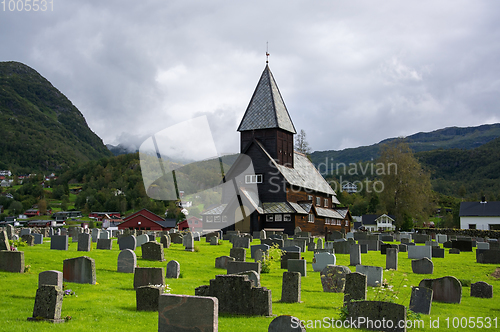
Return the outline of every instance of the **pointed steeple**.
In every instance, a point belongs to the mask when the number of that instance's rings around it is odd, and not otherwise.
[[[277,128],[295,134],[296,131],[274,78],[270,70],[268,65],[266,65],[242,120],[238,128],[240,132],[253,130]]]

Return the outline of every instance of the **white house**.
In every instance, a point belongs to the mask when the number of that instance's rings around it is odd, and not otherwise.
[[[500,230],[500,201],[488,202],[484,200],[480,202],[462,202],[460,205],[460,228],[463,229],[498,230]]]
[[[344,191],[350,194],[352,193],[356,193],[358,190],[357,185],[353,183],[349,182],[344,182],[342,185],[342,191]]]
[[[366,230],[371,231],[387,231],[387,230],[391,231],[396,229],[395,221],[393,217],[386,214],[379,215],[373,214],[362,215],[362,225]]]

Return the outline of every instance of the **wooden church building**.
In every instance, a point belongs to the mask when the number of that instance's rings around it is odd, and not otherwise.
[[[202,212],[204,229],[238,230],[249,233],[263,229],[283,231],[291,235],[298,226],[304,231],[317,235],[330,231],[350,231],[351,216],[347,208],[336,208],[339,203],[335,192],[305,155],[294,151],[294,137],[296,131],[277,85],[268,65],[266,65],[240,124],[237,130],[240,132],[240,156],[225,176],[226,180],[233,179],[238,187],[237,194],[228,194],[223,192],[221,204]],[[252,160],[253,172],[246,174],[248,159]]]

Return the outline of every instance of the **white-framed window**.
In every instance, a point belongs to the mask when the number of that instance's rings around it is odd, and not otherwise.
[[[266,220],[267,222],[271,222],[274,221],[274,215],[270,214],[266,215]]]
[[[223,215],[222,218],[222,222],[227,222],[228,218],[227,215]]]
[[[331,223],[331,219],[329,218],[325,218],[325,224],[330,225]]]
[[[291,220],[291,215],[289,214],[284,214],[283,219],[283,221],[288,222],[292,221]]]
[[[280,214],[276,214],[275,217],[275,221],[282,221],[282,215]]]
[[[328,200],[326,197],[324,200],[324,207],[328,207]]]
[[[221,216],[214,216],[214,222],[221,222]]]
[[[246,175],[245,178],[245,183],[248,184],[261,183],[263,182],[263,178],[262,174],[257,174],[255,175]]]
[[[345,226],[349,226],[349,221],[347,220],[345,220]]]
[[[308,217],[308,222],[313,223],[314,223],[314,214],[309,214]]]
[[[308,195],[308,200],[311,201],[313,200],[313,196],[312,195]]]
[[[316,197],[316,205],[319,206],[321,205],[321,197]]]
[[[206,216],[206,221],[209,222],[213,222],[213,216]]]

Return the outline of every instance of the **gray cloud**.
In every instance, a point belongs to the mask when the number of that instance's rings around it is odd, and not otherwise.
[[[107,143],[115,144],[126,141],[138,143],[146,137],[171,125],[201,114],[208,115],[219,152],[238,151],[239,139],[236,129],[249,101],[265,64],[266,41],[269,41],[270,65],[296,128],[306,130],[310,144],[314,150],[338,149],[372,144],[386,138],[452,126],[469,126],[500,121],[499,111],[500,4],[493,1],[323,1],[306,2],[274,1],[231,2],[225,1],[66,1],[55,1],[53,12],[36,13],[0,12],[0,61],[16,60],[33,67],[70,98],[85,116],[90,127]]]

